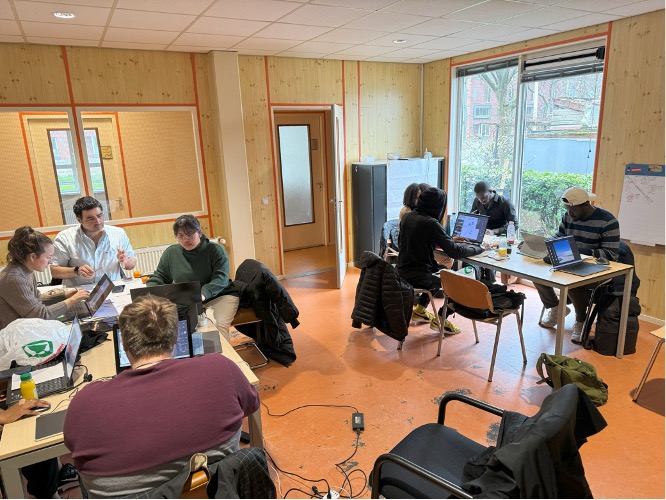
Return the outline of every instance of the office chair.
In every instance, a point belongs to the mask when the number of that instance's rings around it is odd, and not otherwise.
[[[666,328],[662,327],[649,333],[658,338],[657,343],[649,360],[644,373],[632,399],[633,402],[637,402],[637,401],[649,374],[660,351],[665,341],[665,329]]]
[[[488,382],[492,382],[494,368],[503,319],[506,316],[513,314],[516,318],[523,359],[523,363],[527,365],[527,360],[522,331],[521,309],[524,310],[524,305],[519,309],[495,310],[493,304],[491,295],[486,285],[479,281],[445,269],[440,272],[443,292],[445,296],[444,311],[451,305],[451,310],[472,321],[476,342],[479,343],[478,333],[476,325],[477,321],[496,325],[496,333],[488,380]],[[461,308],[456,309],[456,305],[482,310],[488,310],[490,314],[488,318],[476,318]]]
[[[425,424],[412,431],[389,452],[376,459],[370,479],[372,498],[463,498],[591,498],[591,493],[584,475],[582,460],[576,450],[591,436],[603,429],[607,423],[587,396],[574,385],[569,384],[547,396],[538,413],[531,417],[502,409],[485,402],[458,393],[447,393],[440,402],[437,423]],[[488,447],[471,439],[445,424],[447,405],[453,401],[465,404],[456,406],[456,412],[471,407],[476,409],[464,418],[472,418],[477,409],[501,417],[496,447]]]

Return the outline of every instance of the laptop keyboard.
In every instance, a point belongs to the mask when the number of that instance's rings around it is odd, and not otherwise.
[[[62,378],[58,378],[42,382],[36,384],[36,390],[39,397],[44,397],[49,395],[64,388]],[[21,394],[20,389],[11,392],[11,397],[9,403],[13,404],[17,402],[21,399]]]

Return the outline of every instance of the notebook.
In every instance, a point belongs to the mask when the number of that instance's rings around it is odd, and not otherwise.
[[[453,231],[452,236],[460,236],[466,238],[471,242],[479,244],[482,243],[488,223],[489,217],[485,215],[466,213],[462,212],[457,215]]]
[[[545,241],[549,256],[554,270],[561,271],[580,276],[586,276],[610,269],[610,267],[591,263],[583,262],[573,236],[567,236],[565,237],[550,239]]]
[[[35,379],[37,393],[40,398],[44,397],[71,387],[72,383],[74,369],[79,352],[82,337],[81,328],[77,317],[75,317],[71,327],[70,335],[67,344],[61,357],[56,358],[56,362],[50,367],[51,363],[32,367],[22,372],[23,373],[30,371]],[[62,368],[62,377],[39,382],[40,372],[57,369],[56,367]],[[17,384],[15,389],[11,389],[9,400],[10,405],[17,402],[21,399],[20,389]]]
[[[76,316],[81,319],[94,317],[95,314],[110,294],[114,286],[113,282],[109,277],[105,273],[92,290],[87,300],[80,302],[71,307],[67,313],[58,319],[67,321],[70,320]]]
[[[521,231],[520,234],[523,242],[517,250],[517,253],[538,259],[543,259],[548,253],[545,242],[546,238],[542,236]]]

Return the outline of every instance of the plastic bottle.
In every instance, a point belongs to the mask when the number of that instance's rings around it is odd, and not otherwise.
[[[509,245],[513,245],[515,241],[516,232],[515,229],[514,221],[509,221],[507,229],[507,244]]]
[[[431,159],[432,157],[432,153],[428,151],[427,147],[425,150],[424,157],[426,159]]]
[[[21,395],[23,399],[38,399],[38,393],[37,395],[36,385],[30,372],[21,374],[20,379],[21,379],[20,388]]]
[[[498,256],[503,259],[507,258],[508,254],[507,245],[507,241],[506,237],[502,236],[501,236],[499,240],[499,245],[497,251]]]

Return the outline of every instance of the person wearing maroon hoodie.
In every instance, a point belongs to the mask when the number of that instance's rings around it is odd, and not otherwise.
[[[80,473],[82,484],[90,497],[118,497],[145,492],[175,477],[195,453],[206,453],[210,464],[239,449],[242,418],[258,410],[259,400],[257,392],[234,362],[219,354],[173,360],[173,349],[178,335],[178,319],[176,305],[160,297],[146,296],[126,306],[119,317],[122,344],[132,367],[110,380],[94,382],[83,388],[72,400],[68,408],[64,426],[64,440]]]

